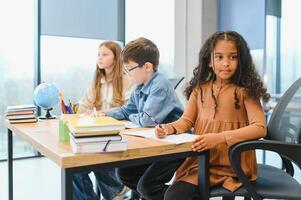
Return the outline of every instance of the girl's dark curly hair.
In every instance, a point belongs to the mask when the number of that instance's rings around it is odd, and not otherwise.
[[[201,90],[201,97],[203,94],[201,85],[210,80],[215,80],[215,74],[212,68],[209,67],[210,61],[215,47],[218,41],[223,40],[232,41],[236,44],[238,60],[238,64],[237,69],[231,80],[233,83],[246,89],[247,94],[252,97],[257,98],[261,98],[264,100],[268,100],[269,96],[258,73],[257,72],[251,56],[249,47],[244,39],[241,35],[234,31],[217,31],[207,39],[205,43],[202,47],[199,53],[199,63],[197,67],[193,70],[193,78],[190,80],[189,85],[184,92],[187,99],[188,99],[194,88],[198,86]]]

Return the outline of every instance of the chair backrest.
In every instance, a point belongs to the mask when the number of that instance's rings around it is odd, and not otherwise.
[[[176,89],[180,83],[184,80],[184,77],[180,77],[176,78],[172,78],[168,80],[171,82],[171,83],[174,89]]]
[[[282,96],[278,102],[276,106],[271,115],[268,125],[268,139],[282,141],[292,143],[300,143],[301,137],[300,138],[301,132],[301,78],[294,82]]]

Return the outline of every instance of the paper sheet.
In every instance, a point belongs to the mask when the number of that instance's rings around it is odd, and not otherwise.
[[[129,129],[136,128],[140,128],[140,126],[135,124],[136,123],[134,123],[130,121],[125,120],[121,120],[121,122],[123,122],[125,126],[125,128]]]
[[[192,134],[186,133],[169,135],[164,138],[160,139],[156,137],[155,133],[155,129],[149,129],[147,130],[138,131],[128,132],[124,132],[123,134],[135,136],[141,137],[148,138],[161,141],[166,142],[177,144],[181,144],[187,142],[191,142],[195,140],[198,136],[194,134]]]

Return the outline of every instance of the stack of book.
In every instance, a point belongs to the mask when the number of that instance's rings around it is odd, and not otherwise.
[[[121,130],[125,129],[124,123],[110,117],[98,117],[75,115],[71,115],[67,123],[69,130],[70,138],[70,142],[72,149],[73,153],[91,153],[106,152],[123,151],[127,149],[127,141],[119,134]]]
[[[26,104],[26,105],[8,106],[5,115],[7,119],[8,119],[10,123],[24,123],[37,122],[37,119],[35,115],[36,110],[36,106],[32,104]]]

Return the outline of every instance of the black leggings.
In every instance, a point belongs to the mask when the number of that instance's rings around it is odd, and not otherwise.
[[[164,200],[193,200],[198,199],[198,186],[187,182],[181,181],[177,181],[169,187],[166,191],[164,196]]]
[[[165,191],[169,187],[165,183],[170,181],[173,176],[175,172],[180,166],[183,163],[184,159],[171,161],[163,162],[158,162],[150,164],[130,167],[119,168],[117,172],[120,179],[122,183],[138,193],[140,193],[143,198],[149,200],[163,200]]]

